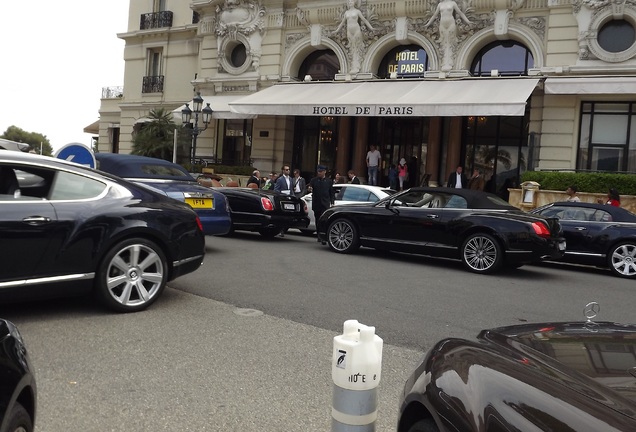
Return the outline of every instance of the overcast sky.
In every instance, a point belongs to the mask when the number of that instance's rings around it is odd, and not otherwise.
[[[0,134],[4,133],[8,127],[14,125],[28,132],[36,132],[45,135],[55,150],[73,141],[89,145],[91,136],[83,132],[83,128],[97,120],[102,87],[123,86],[124,63],[123,59],[124,41],[116,37],[117,33],[127,32],[129,0],[110,0],[106,2],[97,2],[89,0],[67,0],[57,1],[45,0],[11,1],[3,0],[0,4],[0,14],[2,21],[0,28],[0,53],[2,61],[0,68]]]

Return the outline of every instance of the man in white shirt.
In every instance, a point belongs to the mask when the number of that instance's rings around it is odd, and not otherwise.
[[[381,159],[381,153],[376,149],[375,145],[370,145],[370,150],[367,152],[366,161],[368,169],[368,185],[378,185],[378,172],[379,166]]]
[[[447,184],[447,187],[452,188],[458,188],[460,189],[468,187],[468,182],[466,177],[463,173],[463,168],[460,166],[456,167],[456,171],[450,174]]]
[[[567,188],[566,193],[569,197],[565,200],[568,202],[580,202],[580,198],[577,195],[577,186],[573,185]]]

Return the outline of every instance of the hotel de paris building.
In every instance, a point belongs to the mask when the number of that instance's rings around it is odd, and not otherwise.
[[[387,169],[404,157],[411,165],[411,184],[443,184],[457,165],[483,170],[490,191],[496,192],[508,181],[516,181],[525,170],[563,170],[636,172],[636,0],[191,0],[131,0],[127,31],[116,35],[125,41],[125,71],[123,88],[104,88],[100,108],[98,151],[130,153],[133,134],[147,122],[150,110],[161,108],[179,113],[198,91],[214,112],[211,124],[197,138],[196,156],[228,165],[249,164],[266,173],[288,163],[310,177],[319,163],[342,173],[352,169],[366,178],[366,154],[372,144],[382,153],[381,184],[388,184]]]

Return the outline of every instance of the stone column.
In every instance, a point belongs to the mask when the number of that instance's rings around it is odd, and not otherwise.
[[[353,151],[352,168],[361,179],[364,179],[366,184],[367,179],[366,154],[368,150],[368,137],[369,117],[357,117],[355,120],[355,135],[353,147]]]
[[[426,161],[426,173],[431,175],[429,185],[434,186],[440,185],[445,185],[445,180],[441,178],[441,184],[438,180],[439,174],[439,162],[441,143],[440,144],[441,135],[442,117],[433,117],[430,118],[428,139]]]
[[[462,122],[462,117],[454,117],[450,119],[450,121],[446,165],[446,173],[452,173],[458,165],[463,165],[463,161],[460,160],[461,152]],[[468,173],[465,174],[468,178]],[[466,167],[464,167],[465,171]]]
[[[351,127],[351,117],[338,117],[337,141],[336,162],[335,169],[346,178],[347,171],[353,168],[348,166],[351,152],[351,144],[349,141],[351,134],[350,135]]]

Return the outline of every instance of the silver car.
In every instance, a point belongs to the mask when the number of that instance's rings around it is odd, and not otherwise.
[[[0,149],[16,151],[28,152],[31,148],[29,144],[17,142],[0,138]]]

